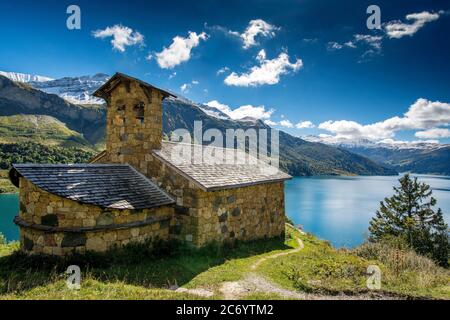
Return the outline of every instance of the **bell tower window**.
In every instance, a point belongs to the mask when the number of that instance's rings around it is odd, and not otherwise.
[[[138,121],[142,124],[144,123],[144,110],[145,104],[142,102],[138,102],[134,107],[135,116]]]

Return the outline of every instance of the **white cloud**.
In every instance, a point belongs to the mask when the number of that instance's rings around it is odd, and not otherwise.
[[[243,42],[243,48],[246,49],[250,48],[250,47],[258,45],[256,38],[257,36],[264,37],[271,37],[275,36],[275,31],[279,30],[279,28],[275,26],[268,23],[261,19],[256,19],[250,21],[248,26],[245,31],[241,34],[235,31],[229,31],[228,33],[234,36],[240,37]]]
[[[227,67],[223,67],[219,69],[216,74],[218,75],[228,72],[230,69]]]
[[[164,47],[164,49],[160,52],[155,54],[159,66],[164,69],[170,69],[180,64],[189,60],[191,56],[192,49],[198,46],[201,40],[205,41],[208,39],[208,35],[204,32],[198,34],[194,32],[189,32],[188,37],[184,38],[180,36],[174,37],[172,44],[168,48]]]
[[[339,50],[345,47],[352,48],[357,48],[357,43],[362,42],[366,43],[368,45],[374,49],[380,51],[383,37],[381,36],[377,36],[358,34],[353,35],[353,40],[350,40],[344,43],[343,45],[337,42],[332,41],[327,43],[327,49],[330,51]]]
[[[353,48],[357,48],[357,47],[353,41],[348,41],[344,44],[346,47]]]
[[[343,46],[337,42],[328,42],[327,47],[328,50],[330,51],[339,50],[343,48]]]
[[[291,71],[296,72],[303,66],[302,60],[298,59],[292,63],[289,61],[289,57],[287,53],[283,52],[278,57],[271,60],[266,59],[266,54],[265,50],[261,50],[257,55],[256,59],[260,64],[251,68],[249,72],[239,75],[234,72],[227,76],[224,81],[226,85],[233,86],[242,86],[246,87],[251,86],[255,87],[257,86],[266,84],[271,85],[277,84],[280,80],[280,76],[287,74]]]
[[[278,123],[269,119],[265,120],[264,121],[265,124],[270,126],[274,126],[278,125]]]
[[[415,137],[422,139],[430,139],[449,138],[450,136],[450,131],[449,129],[441,128],[433,128],[423,131],[419,131],[415,133]]]
[[[381,50],[381,44],[383,37],[381,36],[376,36],[359,34],[355,34],[354,36],[354,40],[357,42],[364,42],[368,44],[370,46],[377,50]]]
[[[269,120],[271,116],[275,110],[273,109],[266,110],[264,106],[260,106],[244,105],[239,107],[235,109],[232,109],[227,105],[221,103],[216,100],[214,100],[205,104],[211,107],[215,108],[224,113],[234,120],[239,120],[247,117],[255,119],[265,120]]]
[[[294,126],[299,129],[313,128],[315,127],[313,123],[310,121],[303,121],[298,123]]]
[[[383,140],[376,142],[380,144],[399,145],[404,145],[409,147],[413,147],[416,145],[425,143],[428,144],[439,144],[439,141],[437,140],[419,140],[407,141],[401,140],[387,139],[383,139]]]
[[[184,83],[186,84],[181,85],[180,88],[181,92],[185,93],[188,92],[189,87],[190,89],[190,84]]]
[[[327,121],[320,124],[318,128],[331,132],[338,138],[354,139],[357,138],[366,138],[374,140],[380,140],[394,137],[397,131],[408,130],[423,130],[435,128],[441,126],[450,124],[450,104],[437,101],[431,101],[421,98],[416,101],[402,117],[393,117],[380,122],[366,125],[362,125],[354,121],[343,120],[337,121]]]
[[[290,122],[292,121],[286,120],[281,120],[279,123],[279,125],[284,126],[282,127],[292,128],[295,126]]]
[[[119,25],[115,25],[102,30],[98,30],[91,32],[95,38],[102,38],[112,37],[111,43],[113,48],[121,52],[124,52],[126,46],[131,46],[139,44],[143,44],[144,40],[144,36],[137,31],[133,31],[133,29],[125,26]]]
[[[406,20],[410,21],[412,23],[403,23],[400,21],[392,21],[387,23],[384,27],[385,31],[389,38],[395,38],[399,39],[405,36],[411,36],[415,34],[419,30],[427,23],[437,20],[439,17],[439,13],[431,13],[426,11],[422,11],[424,12],[409,14],[406,16]]]
[[[303,38],[302,41],[306,43],[315,43],[319,40],[316,38]]]
[[[182,93],[188,93],[190,88],[192,88],[194,85],[198,85],[199,83],[199,81],[195,80],[193,80],[189,83],[184,83],[184,84],[180,86],[180,89]]]

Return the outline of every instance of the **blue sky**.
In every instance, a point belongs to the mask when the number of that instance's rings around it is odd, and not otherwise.
[[[194,101],[218,106],[236,118],[246,115],[258,116],[275,126],[295,135],[321,134],[344,138],[370,138],[378,141],[386,139],[413,141],[418,140],[437,140],[450,143],[450,42],[447,37],[450,26],[450,1],[444,1],[281,1],[155,1],[124,1],[16,1],[0,4],[0,27],[3,31],[0,55],[0,70],[37,74],[54,78],[120,71],[181,94]],[[382,30],[369,30],[366,26],[366,7],[376,3],[381,9]],[[81,8],[81,30],[66,29],[66,9],[72,3]],[[112,43],[114,33],[118,38]]]

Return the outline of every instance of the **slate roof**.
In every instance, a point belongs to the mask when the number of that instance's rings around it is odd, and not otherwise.
[[[116,86],[118,84],[123,80],[134,81],[145,87],[157,90],[162,93],[164,97],[170,97],[168,96],[176,97],[175,95],[167,91],[154,86],[145,82],[141,80],[127,75],[122,73],[117,72],[105,83],[92,94],[94,97],[104,98],[104,95],[113,90]]]
[[[63,165],[39,164],[14,164],[11,174],[18,174],[24,177],[40,188],[50,193],[73,200],[106,208],[117,209],[144,209],[173,204],[174,200],[170,196],[157,186],[150,180],[130,166],[126,164],[85,164]]]
[[[201,188],[206,191],[210,191],[241,187],[264,183],[284,181],[292,178],[291,176],[272,166],[263,161],[258,159],[239,149],[230,149],[190,144],[163,141],[161,150],[153,150],[153,154],[163,162],[191,181],[195,183]],[[216,163],[209,161],[204,161],[206,157],[201,158],[201,154],[210,154],[217,158]],[[224,159],[231,159],[227,162],[221,161],[220,155]]]

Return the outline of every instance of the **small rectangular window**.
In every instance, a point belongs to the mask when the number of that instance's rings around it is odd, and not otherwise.
[[[134,109],[136,120],[137,118],[142,125],[144,122],[144,110],[145,104],[142,102],[140,102],[134,106]]]

